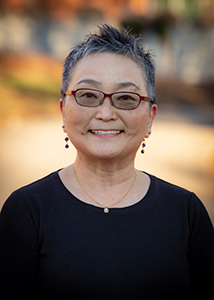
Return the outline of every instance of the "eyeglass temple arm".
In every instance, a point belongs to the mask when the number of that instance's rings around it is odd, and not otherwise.
[[[154,101],[152,99],[146,96],[140,96],[140,100],[143,101],[151,102],[153,105]]]
[[[72,95],[73,93],[73,91],[69,90],[65,92],[65,95]]]

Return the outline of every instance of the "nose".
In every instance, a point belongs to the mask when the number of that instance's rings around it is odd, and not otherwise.
[[[111,100],[110,97],[106,96],[103,100],[101,104],[98,106],[97,107],[97,111],[96,118],[98,119],[102,119],[103,121],[116,120],[117,118],[117,114],[114,106],[113,105]]]

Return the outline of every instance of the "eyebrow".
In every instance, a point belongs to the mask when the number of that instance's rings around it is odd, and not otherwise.
[[[137,89],[140,90],[140,89],[137,85],[132,82],[121,82],[116,84],[115,83],[115,88],[117,89],[125,87],[133,86]],[[82,83],[95,84],[93,85],[101,86],[102,84],[98,81],[91,79],[84,79],[80,81],[76,84],[78,85]]]
[[[76,84],[78,85],[82,83],[94,84],[98,86],[101,86],[101,83],[95,80],[91,79],[84,79],[80,81]]]
[[[124,87],[126,87],[133,86],[139,90],[141,89],[137,86],[137,85],[132,82],[122,82],[118,83],[114,86],[118,89]]]

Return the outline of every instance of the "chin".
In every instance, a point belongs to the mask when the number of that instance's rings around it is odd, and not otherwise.
[[[92,159],[103,160],[108,160],[117,159],[117,158],[119,159],[121,151],[120,153],[113,151],[95,151],[97,152],[92,152],[91,151],[90,156],[94,158]]]

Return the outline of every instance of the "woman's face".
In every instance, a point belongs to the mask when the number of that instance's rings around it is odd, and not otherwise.
[[[75,100],[73,95],[66,97],[65,105],[60,99],[60,105],[65,126],[64,131],[67,133],[70,140],[77,150],[77,156],[86,158],[102,160],[129,159],[133,160],[141,143],[144,138],[149,136],[148,132],[151,130],[152,121],[156,113],[156,105],[154,105],[150,111],[148,102],[141,101],[140,105],[135,110],[122,110],[113,106],[109,98],[105,98],[103,103],[96,107],[84,107],[79,105]],[[109,53],[101,53],[97,54],[91,54],[79,61],[74,68],[68,90],[75,90],[81,88],[89,88],[99,90],[108,94],[121,91],[134,92],[142,96],[148,96],[142,71],[138,65],[131,59],[120,55],[116,55]]]

